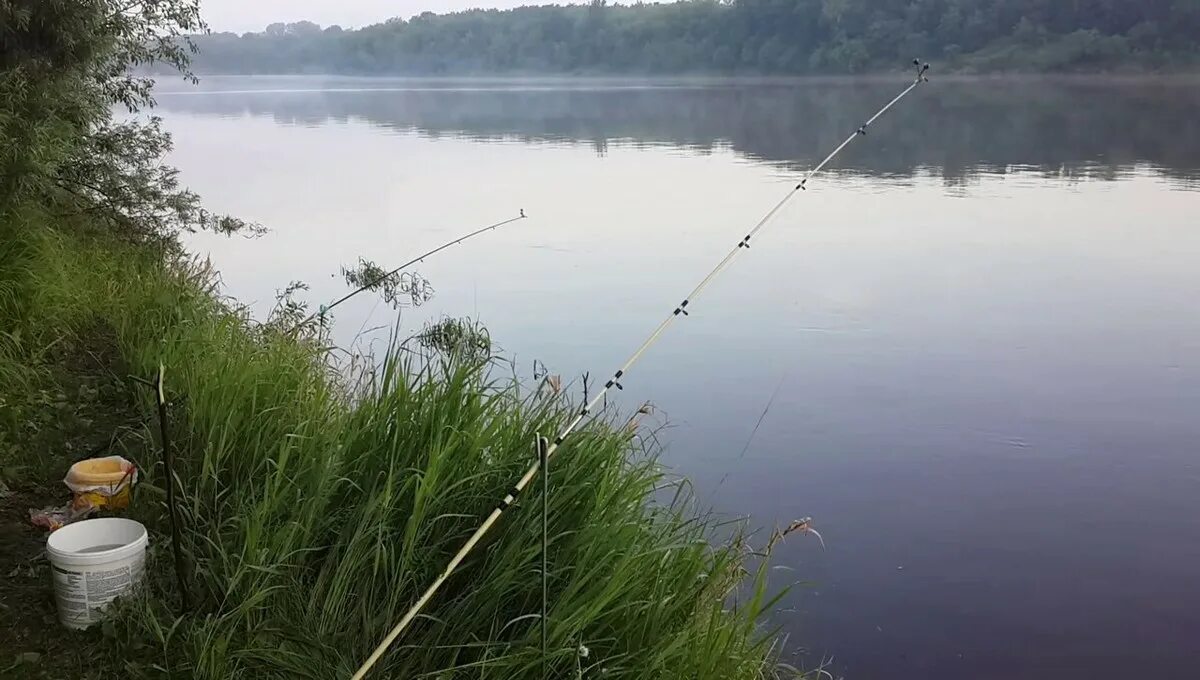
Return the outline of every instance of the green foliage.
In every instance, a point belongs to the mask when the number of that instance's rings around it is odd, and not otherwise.
[[[199,605],[190,617],[175,619],[169,561],[153,563],[154,598],[128,606],[113,639],[152,644],[127,658],[158,660],[129,670],[201,678],[347,678],[533,459],[534,434],[550,432],[579,407],[528,392],[510,379],[495,380],[481,363],[421,359],[391,352],[381,366],[359,375],[347,391],[313,346],[282,334],[257,332],[243,311],[226,307],[208,292],[210,273],[181,261],[166,262],[146,250],[81,236],[38,231],[27,289],[40,314],[28,323],[71,333],[100,321],[113,329],[132,373],[149,374],[165,362],[183,501],[189,585]],[[566,443],[552,466],[550,481],[550,665],[553,677],[757,679],[789,674],[758,624],[775,602],[766,595],[766,566],[754,570],[751,589],[744,591],[746,547],[738,532],[693,511],[684,487],[670,480],[613,414],[592,421]],[[539,635],[541,518],[535,505],[516,504],[376,669],[377,677],[460,677],[506,679],[541,677]],[[162,545],[165,515],[157,504],[145,519]],[[456,321],[442,335],[466,337],[477,329]],[[147,466],[145,483],[162,487],[161,469]],[[675,486],[675,499],[661,500],[663,488]],[[734,538],[713,544],[717,532]]]
[[[358,289],[378,292],[384,301],[396,308],[407,303],[418,307],[432,298],[434,290],[430,281],[419,274],[412,272],[388,272],[375,262],[360,257],[357,263],[354,267],[342,267],[342,275],[347,284]]]
[[[263,33],[209,35],[198,38],[197,68],[218,73],[298,73],[417,74],[545,72],[654,73],[711,72],[798,73],[826,72],[847,73],[894,68],[916,56],[939,60],[939,67],[973,70],[1073,70],[1196,64],[1196,35],[1200,34],[1200,4],[1190,0],[778,0],[685,0],[667,4],[610,5],[601,1],[588,4],[529,6],[506,11],[478,10],[441,15],[427,12],[407,20],[397,19],[351,31],[304,22],[272,25]]]
[[[7,464],[19,458],[19,450],[33,403],[39,398],[41,378],[38,364],[31,360],[31,353],[26,346],[21,333],[0,329],[0,464]]]
[[[14,457],[25,431],[31,405],[40,398],[42,378],[41,366],[35,359],[34,343],[24,329],[30,295],[29,282],[32,275],[33,246],[16,224],[0,221],[0,289],[0,464],[7,464]]]
[[[158,65],[190,75],[187,69],[192,44],[185,34],[203,30],[197,0],[0,0],[0,217],[26,206],[40,206],[51,216],[89,215],[88,225],[100,225],[129,239],[159,241],[172,245],[179,232],[200,228],[228,233],[248,226],[237,219],[213,215],[202,209],[195,194],[179,186],[176,171],[162,163],[171,141],[157,120],[112,122],[112,108],[120,105],[132,113],[153,105],[151,78],[133,74],[132,69]]]
[[[487,329],[479,323],[466,319],[447,318],[437,322],[426,324],[424,330],[416,336],[418,343],[423,347],[440,353],[445,356],[453,358],[461,358],[471,363],[480,363],[490,358],[492,354],[492,343]]]

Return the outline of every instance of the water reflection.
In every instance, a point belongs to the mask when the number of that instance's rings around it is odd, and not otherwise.
[[[266,116],[281,124],[308,126],[361,119],[379,127],[436,137],[448,135],[479,140],[586,143],[602,154],[611,144],[666,145],[702,152],[727,146],[748,158],[794,169],[809,167],[844,136],[857,119],[886,101],[903,81],[806,80],[802,81],[656,81],[633,85],[603,81],[519,81],[499,82],[215,77],[204,80],[202,97],[176,87],[160,93],[160,105],[165,111],[224,116]],[[1110,180],[1128,175],[1144,163],[1184,188],[1196,188],[1200,173],[1200,90],[1186,80],[1120,81],[1023,79],[949,80],[938,82],[892,114],[886,125],[903,131],[851,150],[835,166],[863,173],[903,178],[930,172],[953,184],[970,182],[983,175],[1029,172],[1057,178]]]
[[[844,154],[841,176],[828,176],[781,215],[751,255],[729,269],[632,374],[620,398],[630,407],[652,399],[673,428],[660,434],[666,462],[693,481],[705,504],[767,529],[807,515],[816,517],[830,549],[799,539],[778,546],[778,580],[808,582],[782,602],[778,620],[809,666],[832,654],[832,674],[861,680],[1085,680],[1105,676],[1191,679],[1200,665],[1200,540],[1200,420],[1200,317],[1193,312],[1200,285],[1200,232],[1195,227],[1195,194],[1170,188],[1200,188],[1195,91],[1165,82],[1113,83],[1011,81],[935,81]],[[230,293],[264,314],[288,280],[305,280],[314,307],[348,292],[335,272],[361,255],[390,264],[526,207],[532,219],[420,265],[439,291],[432,301],[399,317],[405,330],[442,316],[478,316],[525,374],[534,358],[568,378],[611,370],[744,232],[740,231],[780,197],[812,162],[903,85],[895,82],[675,82],[666,87],[595,81],[506,83],[245,78],[205,80],[210,93],[159,96],[177,145],[170,160],[213,208],[260,221],[274,230],[256,242],[196,237],[192,248],[212,256]],[[337,309],[334,333],[341,346],[394,317],[364,295]]]

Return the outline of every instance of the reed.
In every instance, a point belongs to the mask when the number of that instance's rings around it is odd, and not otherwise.
[[[416,351],[393,346],[370,371],[334,369],[321,339],[253,322],[244,310],[218,299],[212,270],[196,262],[168,262],[136,248],[45,230],[39,231],[26,275],[27,327],[43,334],[81,332],[99,322],[112,328],[131,371],[149,377],[165,363],[182,497],[183,536],[194,613],[176,619],[171,563],[165,550],[153,559],[150,596],[125,608],[119,637],[150,645],[155,662],[139,669],[200,678],[347,678],[494,506],[497,494],[535,460],[535,432],[550,432],[580,408],[566,397],[527,388],[487,357],[418,345]],[[671,478],[616,412],[588,421],[562,448],[570,454],[551,469],[548,526],[548,653],[541,654],[541,499],[523,500],[448,582],[444,590],[377,667],[378,678],[540,678],[544,660],[551,678],[774,678],[792,673],[778,662],[778,638],[762,626],[776,599],[768,595],[766,562],[749,553],[740,525],[727,526],[696,508],[685,483]],[[142,512],[165,549],[166,518],[160,500],[144,494]],[[145,465],[148,484],[164,487],[160,469]]]

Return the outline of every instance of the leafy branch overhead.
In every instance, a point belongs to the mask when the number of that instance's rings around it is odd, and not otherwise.
[[[152,78],[134,72],[162,66],[196,82],[188,67],[195,47],[190,35],[206,33],[197,0],[0,0],[0,169],[0,210],[37,206],[56,219],[102,226],[129,240],[175,244],[179,234],[203,229],[229,235],[236,232],[260,233],[261,227],[202,209],[198,195],[180,185],[178,170],[163,163],[172,141],[158,119],[113,121],[114,106],[135,114],[154,105]]]
[[[203,208],[198,195],[180,184],[178,170],[161,162],[172,147],[170,136],[162,130],[160,118],[152,118],[144,123],[102,124],[86,137],[71,156],[71,161],[60,168],[55,179],[58,187],[67,194],[64,201],[75,205],[80,212],[89,212],[125,234],[145,238],[205,230],[227,235],[240,232],[261,233],[261,227],[230,216],[215,214]]]

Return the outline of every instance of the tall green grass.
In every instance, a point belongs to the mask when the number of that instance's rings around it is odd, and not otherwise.
[[[16,213],[0,214],[0,465],[8,465],[18,461],[20,442],[32,404],[38,400],[39,392],[44,383],[44,372],[37,361],[36,345],[29,336],[22,319],[26,318],[32,275],[32,264],[36,256],[36,240],[28,237],[26,216]]]
[[[27,275],[28,325],[84,332],[98,321],[113,328],[130,367],[148,376],[164,363],[181,479],[189,587],[200,604],[191,615],[176,619],[168,559],[153,563],[160,597],[126,611],[129,635],[153,641],[155,665],[139,669],[200,678],[345,678],[357,667],[533,459],[535,432],[551,433],[573,407],[563,400],[531,393],[482,362],[390,350],[375,369],[352,377],[332,370],[320,344],[258,325],[214,297],[210,272],[193,264],[166,264],[137,249],[40,230]],[[773,602],[766,594],[765,565],[747,572],[748,553],[739,535],[717,543],[715,520],[695,511],[683,484],[674,483],[625,429],[599,420],[569,439],[552,465],[550,477],[550,665],[552,678],[771,678],[786,673],[776,662],[776,641],[759,626]],[[539,635],[541,524],[538,481],[477,549],[378,666],[372,677],[516,679],[542,677]],[[163,546],[164,516],[158,506],[143,509]],[[148,482],[163,486],[161,470],[149,468]],[[675,490],[673,500],[661,501],[664,487]]]

